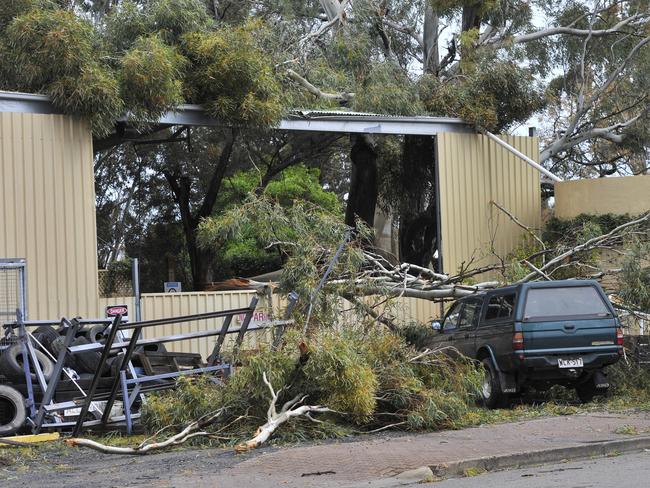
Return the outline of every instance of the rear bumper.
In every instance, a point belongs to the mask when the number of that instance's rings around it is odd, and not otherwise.
[[[611,352],[607,353],[597,352],[599,353],[577,354],[564,354],[548,356],[527,356],[523,360],[519,359],[520,371],[526,377],[530,379],[536,379],[551,380],[556,379],[560,380],[575,377],[576,373],[583,373],[598,370],[615,363],[621,358],[618,352]],[[581,356],[584,366],[575,370],[563,368],[559,368],[557,362],[558,358],[575,358]]]

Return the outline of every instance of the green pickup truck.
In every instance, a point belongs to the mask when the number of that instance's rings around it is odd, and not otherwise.
[[[483,388],[484,404],[491,408],[504,404],[512,396],[531,386],[538,390],[544,390],[555,384],[575,388],[580,399],[584,402],[591,401],[595,395],[604,394],[609,386],[604,370],[606,366],[616,363],[623,353],[623,332],[614,309],[599,284],[591,280],[563,280],[520,284],[471,295],[458,300],[450,309],[441,324],[434,322],[433,326],[440,329],[431,346],[452,346],[449,350],[457,351],[483,363],[487,373]]]

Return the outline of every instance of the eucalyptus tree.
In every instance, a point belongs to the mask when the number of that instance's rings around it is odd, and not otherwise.
[[[617,172],[640,173],[648,172],[649,10],[647,0],[596,1],[578,0],[234,0],[5,0],[0,16],[0,88],[47,93],[62,111],[87,116],[95,133],[95,148],[109,148],[134,135],[115,121],[127,113],[129,125],[143,135],[161,129],[150,122],[182,102],[202,104],[209,113],[234,129],[223,130],[207,152],[209,172],[201,178],[211,184],[187,211],[184,194],[198,192],[196,181],[188,190],[174,174],[164,175],[176,200],[189,243],[199,220],[211,212],[240,139],[241,127],[271,128],[288,108],[341,108],[402,115],[429,114],[461,117],[481,130],[507,131],[537,115],[542,118],[542,162],[554,170],[569,175],[603,175]],[[371,222],[378,200],[396,214],[400,225],[402,254],[417,264],[427,265],[435,247],[433,143],[425,138],[411,137],[385,141],[365,136],[352,139],[352,183],[347,215],[350,224],[356,214]]]

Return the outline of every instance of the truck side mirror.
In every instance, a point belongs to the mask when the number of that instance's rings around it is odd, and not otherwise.
[[[442,326],[440,322],[436,321],[433,321],[431,324],[432,329],[440,331],[442,330]]]

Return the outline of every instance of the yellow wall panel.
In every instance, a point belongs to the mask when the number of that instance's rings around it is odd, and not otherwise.
[[[5,112],[0,115],[0,258],[25,258],[27,262],[27,302],[29,319],[54,319],[62,316],[95,315],[98,307],[95,208],[92,139],[88,126],[84,121],[68,116]]]
[[[528,226],[537,229],[541,226],[541,201],[539,173],[520,159],[482,135],[442,133],[437,136],[437,145],[439,169],[441,248],[444,272],[454,274],[462,267],[477,267],[498,262],[498,256],[505,257],[522,243],[525,232],[493,205],[491,200],[505,208]],[[539,160],[538,139],[529,137],[501,136],[505,141],[535,160]]]
[[[573,218],[583,213],[590,214],[605,214],[609,213],[637,215],[650,210],[650,174],[641,176],[615,177],[567,181],[555,184],[555,215],[560,218]]]

